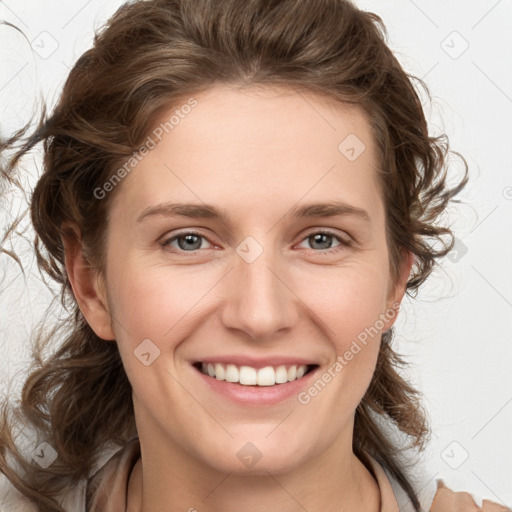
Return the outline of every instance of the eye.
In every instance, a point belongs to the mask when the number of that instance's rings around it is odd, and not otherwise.
[[[188,231],[173,236],[163,241],[161,245],[166,248],[170,247],[174,249],[172,252],[196,252],[200,249],[207,249],[212,247],[212,245],[205,236],[193,231]],[[349,238],[345,238],[325,230],[311,233],[301,243],[308,242],[310,246],[315,252],[328,253],[337,252],[343,249],[343,247],[349,247],[352,242]],[[203,247],[203,241],[207,243],[207,247]],[[337,244],[333,246],[333,241]]]
[[[198,233],[190,231],[191,232],[184,232],[180,234],[174,236],[164,241],[162,244],[163,247],[171,247],[177,250],[175,252],[194,252],[199,249],[203,249],[212,247],[211,245],[204,236]],[[202,247],[202,242],[205,241],[210,245],[210,247]],[[174,243],[176,242],[177,246]]]
[[[311,233],[304,239],[302,243],[306,242],[310,244],[310,247],[318,252],[330,253],[339,251],[346,247],[351,245],[351,240],[342,237],[328,231],[319,231],[317,232]],[[334,240],[338,245],[332,245]]]

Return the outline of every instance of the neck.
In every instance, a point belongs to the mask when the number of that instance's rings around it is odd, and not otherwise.
[[[155,437],[141,435],[141,456],[130,477],[128,492],[128,512],[226,512],[251,509],[257,504],[260,511],[278,509],[284,512],[296,512],[303,509],[309,512],[376,511],[380,510],[380,495],[377,483],[371,474],[351,450],[351,444],[343,443],[345,450],[341,451],[339,446],[331,446],[306,463],[287,471],[266,471],[261,474],[240,474],[222,472],[184,452],[178,446]],[[150,441],[143,444],[142,439]]]

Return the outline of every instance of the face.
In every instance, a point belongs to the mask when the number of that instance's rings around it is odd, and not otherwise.
[[[280,88],[242,89],[219,86],[194,96],[198,103],[138,164],[121,183],[112,202],[108,221],[105,290],[115,338],[132,388],[137,425],[142,446],[156,458],[172,453],[188,464],[235,473],[283,473],[292,469],[328,463],[333,453],[351,452],[354,413],[370,382],[375,366],[382,332],[392,325],[404,288],[392,283],[385,231],[385,211],[377,175],[378,157],[368,120],[359,109],[317,96]],[[212,376],[202,373],[203,363],[209,363]],[[167,112],[158,122],[170,119]]]

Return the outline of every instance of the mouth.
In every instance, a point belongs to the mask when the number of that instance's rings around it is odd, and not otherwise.
[[[257,368],[246,365],[229,364],[217,362],[203,362],[199,361],[192,364],[196,369],[204,375],[214,380],[242,386],[253,387],[271,387],[282,386],[302,379],[314,371],[320,365],[314,364],[290,364],[270,365]]]

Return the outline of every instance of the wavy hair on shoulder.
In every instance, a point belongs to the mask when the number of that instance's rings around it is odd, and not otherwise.
[[[161,112],[216,83],[240,85],[284,85],[361,107],[370,121],[381,159],[379,173],[386,209],[386,225],[392,275],[396,278],[403,248],[415,254],[415,263],[407,284],[407,293],[413,296],[437,263],[453,246],[452,231],[440,222],[443,213],[467,182],[467,164],[463,158],[465,173],[454,187],[448,185],[446,158],[450,151],[447,136],[431,137],[415,82],[427,90],[422,81],[405,73],[387,44],[385,27],[379,16],[359,9],[349,0],[149,0],[124,3],[95,35],[93,45],[75,62],[51,114],[44,107],[34,126],[30,123],[0,142],[0,152],[10,155],[2,161],[1,178],[12,185],[21,185],[18,176],[20,159],[41,143],[43,148],[43,169],[31,196],[30,217],[36,234],[34,249],[40,270],[59,287],[61,302],[69,316],[64,325],[37,335],[38,347],[17,408],[5,402],[0,413],[0,472],[42,512],[64,512],[56,499],[60,492],[88,476],[106,444],[113,442],[121,446],[136,434],[130,383],[125,373],[116,343],[100,340],[85,321],[75,301],[64,265],[63,224],[70,220],[80,226],[83,247],[89,263],[104,271],[105,229],[109,205],[120,185],[102,201],[93,194],[141,145]],[[364,462],[368,452],[395,477],[420,512],[419,501],[393,442],[377,419],[381,418],[409,438],[413,447],[423,448],[430,432],[418,391],[400,374],[405,361],[392,349],[393,330],[384,332],[376,368],[370,385],[356,412],[352,450]],[[46,469],[24,458],[13,437],[15,420],[32,426],[58,453],[58,459]],[[43,357],[43,347],[58,347]],[[14,222],[6,235],[15,233]]]

